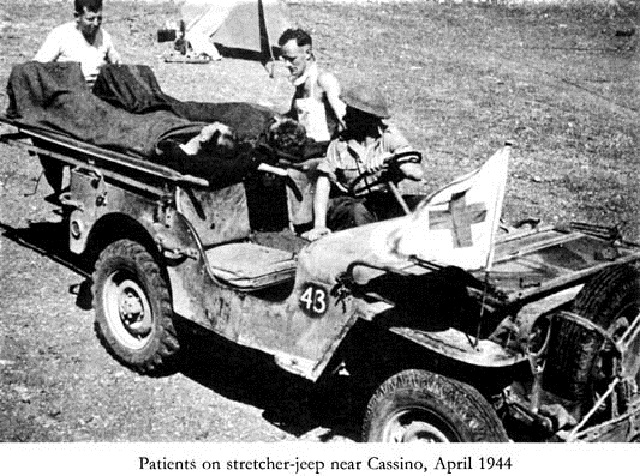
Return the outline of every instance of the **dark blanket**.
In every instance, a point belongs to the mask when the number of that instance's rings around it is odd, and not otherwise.
[[[108,65],[102,67],[93,87],[93,94],[119,108],[125,109],[129,112],[139,114],[161,110],[172,111],[170,98],[164,94],[153,72],[149,66],[139,65]]]
[[[215,103],[186,101],[182,101],[165,94],[161,89],[153,72],[149,66],[143,65],[107,65],[102,68],[93,89],[93,94],[117,107],[132,113],[143,114],[155,111],[170,111],[183,118],[192,121],[212,123],[217,121],[230,126],[235,132],[240,140],[256,141],[261,134],[265,131],[274,115],[274,111],[253,103],[229,102]]]
[[[169,110],[156,110],[140,116],[113,106],[94,95],[85,84],[80,64],[71,62],[50,63],[28,62],[13,67],[7,86],[9,101],[7,115],[12,118],[20,118],[23,122],[36,126],[43,126],[58,130],[78,139],[107,148],[116,150],[133,151],[146,156],[153,154],[157,144],[160,140],[173,134],[196,135],[203,125],[186,119]]]
[[[115,106],[136,114],[140,114],[161,110],[171,111],[187,120],[211,123],[217,121],[225,124],[233,129],[240,142],[248,142],[254,145],[259,142],[272,148],[282,159],[297,162],[324,155],[329,143],[319,143],[307,138],[304,128],[294,121],[283,122],[276,130],[268,130],[275,113],[269,109],[254,103],[238,102],[209,103],[205,102],[180,101],[164,93],[150,67],[145,65],[107,65],[102,68],[93,89],[95,95]]]
[[[27,124],[55,129],[78,139],[110,149],[139,153],[153,161],[184,173],[201,176],[217,186],[241,180],[262,161],[272,162],[283,158],[294,162],[323,154],[327,146],[306,139],[304,129],[284,122],[276,129],[268,130],[274,115],[273,111],[255,104],[238,102],[220,103],[183,102],[163,93],[151,69],[147,66],[107,66],[103,68],[92,90],[86,85],[79,63],[66,62],[50,63],[29,62],[13,67],[7,87],[10,104],[6,114],[12,118],[19,118]],[[218,156],[210,151],[204,151],[195,156],[186,156],[177,145],[198,134],[204,125],[217,121],[232,127],[238,139],[234,157]]]

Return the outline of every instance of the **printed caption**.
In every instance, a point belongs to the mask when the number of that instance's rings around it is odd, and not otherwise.
[[[515,468],[515,463],[511,456],[466,456],[454,459],[438,456],[417,458],[413,459],[402,457],[394,458],[373,456],[349,460],[335,459],[312,459],[308,460],[296,457],[288,459],[265,457],[250,459],[239,459],[234,458],[206,460],[193,459],[177,460],[164,457],[159,459],[145,456],[138,456],[138,470],[185,471],[193,470],[216,471],[282,471],[288,474],[299,475],[320,475],[324,472],[347,471],[400,471],[433,472],[444,475],[460,474],[471,471],[498,471],[507,472]]]

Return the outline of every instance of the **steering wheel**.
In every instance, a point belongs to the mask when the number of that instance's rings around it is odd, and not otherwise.
[[[401,165],[410,163],[419,164],[422,160],[422,154],[416,150],[409,150],[397,153],[386,159],[383,165],[379,170],[362,173],[349,187],[347,192],[350,196],[355,197],[382,190],[387,190],[392,193],[401,206],[404,212],[408,214],[410,211],[407,205],[397,187],[397,183],[404,179],[405,177],[401,169]]]

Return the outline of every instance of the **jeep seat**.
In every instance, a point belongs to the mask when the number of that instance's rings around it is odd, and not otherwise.
[[[244,291],[254,291],[288,281],[292,281],[295,275],[297,262],[295,254],[277,249],[248,242],[241,242],[221,245],[206,250],[206,257],[210,274],[215,278]]]
[[[178,188],[176,194],[177,209],[191,225],[195,231],[204,249],[233,241],[247,239],[251,233],[244,183],[238,183],[223,188],[215,189],[187,188]]]

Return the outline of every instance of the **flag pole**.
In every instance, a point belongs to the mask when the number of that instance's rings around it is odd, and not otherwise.
[[[497,214],[502,211],[502,207],[498,207],[498,203],[504,194],[505,190],[500,190],[495,197],[493,216],[491,218],[491,224],[489,249],[485,263],[484,277],[482,299],[477,331],[473,347],[477,348],[479,341],[479,337],[483,322],[485,310],[486,297],[489,285],[489,278],[495,252],[495,237],[497,230]],[[507,160],[510,152],[512,144],[507,142],[504,147],[503,152],[506,148]],[[506,184],[501,183],[501,188],[506,188]]]

